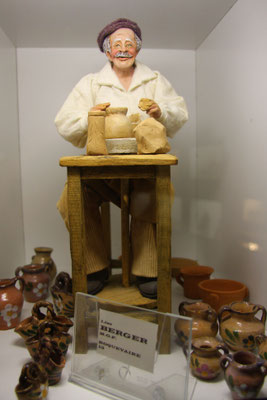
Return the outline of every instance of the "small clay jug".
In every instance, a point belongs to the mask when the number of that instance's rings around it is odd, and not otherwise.
[[[256,336],[257,350],[258,354],[262,359],[267,360],[267,336],[265,334],[261,334],[261,335]]]
[[[49,302],[41,301],[37,301],[34,305],[32,309],[32,316],[28,317],[22,321],[16,326],[15,331],[17,333],[25,340],[36,335],[40,324],[47,319],[51,319],[51,316],[55,315],[53,308],[53,304]]]
[[[192,342],[190,358],[190,366],[192,374],[198,378],[205,380],[213,380],[220,374],[222,370],[220,364],[220,359],[223,354],[228,354],[229,351],[225,344],[222,343],[213,337],[204,336],[202,337],[194,338]],[[183,349],[184,353],[187,358],[187,348],[184,344]]]
[[[49,247],[35,247],[34,250],[36,254],[32,256],[32,263],[35,264],[44,264],[48,266],[48,272],[50,276],[50,282],[52,282],[56,275],[57,271],[56,265],[54,261],[51,256],[53,249]]]
[[[43,300],[47,298],[49,293],[50,276],[48,272],[49,268],[48,265],[42,264],[44,265],[38,264],[30,264],[22,267],[17,267],[15,272],[16,276],[20,276],[24,281],[24,297],[26,301],[31,302],[35,302],[39,300]]]
[[[256,341],[256,337],[261,334],[264,334],[265,330],[266,315],[266,311],[265,307],[247,302],[234,302],[227,306],[223,306],[219,311],[218,315],[220,335],[225,343],[234,351],[241,350],[248,350],[252,351],[256,349],[257,345]],[[260,319],[256,316],[258,312],[262,314]]]
[[[55,280],[55,284],[50,289],[55,309],[57,314],[65,316],[71,318],[74,316],[74,305],[72,289],[72,280],[67,272],[60,272],[57,276]]]
[[[128,138],[133,136],[132,130],[132,126],[130,121],[126,115],[128,110],[126,107],[110,107],[106,109],[105,128],[105,139],[122,138]]]
[[[29,338],[24,342],[30,354],[34,361],[38,362],[39,358],[39,345],[40,341],[43,336],[48,336],[52,338],[57,344],[59,348],[62,352],[65,357],[68,347],[71,342],[71,336],[69,333],[60,331],[52,320],[46,320],[40,324],[38,328],[37,333],[35,336]]]
[[[50,336],[43,336],[40,340],[38,346],[38,363],[44,367],[47,373],[48,377],[48,382],[49,386],[54,385],[60,381],[63,369],[65,366],[66,361],[65,357],[59,347],[57,342]]]
[[[44,400],[47,398],[48,390],[48,376],[44,368],[40,365],[35,362],[27,362],[23,367],[19,379],[19,383],[15,388],[15,392],[19,400]]]
[[[214,272],[214,268],[207,266],[197,265],[183,268],[177,273],[176,277],[176,281],[183,287],[184,291],[184,296],[191,299],[199,299],[201,298],[198,285],[201,281],[209,279],[211,274]]]
[[[23,291],[24,286],[24,282],[21,277],[17,277],[10,279],[0,279],[0,330],[5,330],[13,328],[17,326],[20,320],[21,313],[23,305],[24,300]],[[19,282],[19,285],[16,283]]]
[[[180,303],[178,310],[180,315],[192,318],[192,338],[204,336],[210,336],[215,337],[217,333],[218,329],[217,318],[217,314],[208,304],[201,302],[195,302],[191,303],[185,301]],[[174,328],[178,337],[180,344],[184,344],[189,340],[190,326],[189,321],[181,319],[177,319],[174,324]]]
[[[249,351],[238,351],[232,354],[223,355],[220,360],[220,364],[224,372],[224,378],[231,392],[232,397],[234,400],[245,399],[255,399],[257,396],[264,382],[265,376],[267,372],[267,366],[266,362],[256,355]]]

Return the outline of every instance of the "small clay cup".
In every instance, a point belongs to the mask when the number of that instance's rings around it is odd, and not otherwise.
[[[176,276],[181,272],[179,271],[183,268],[187,268],[189,267],[198,265],[198,262],[195,260],[189,258],[173,257],[171,259],[170,266],[171,264],[172,277],[176,278]]]
[[[182,268],[176,277],[177,282],[184,288],[184,296],[191,299],[200,299],[199,289],[198,285],[201,281],[210,279],[209,278],[214,271],[213,267],[196,265],[190,267]]]
[[[217,313],[221,307],[230,304],[235,301],[242,301],[248,297],[248,288],[242,283],[237,281],[224,279],[210,279],[208,280],[204,280],[198,284],[200,297],[204,303],[208,303]]]

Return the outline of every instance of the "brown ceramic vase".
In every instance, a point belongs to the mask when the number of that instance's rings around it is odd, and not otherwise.
[[[11,279],[1,279],[0,282],[0,330],[5,330],[13,328],[17,326],[20,320],[21,313],[23,305],[24,299],[23,293],[24,283],[20,277],[16,277]],[[19,287],[16,286],[17,282],[19,282]]]
[[[222,370],[220,364],[220,359],[222,355],[230,353],[229,352],[228,348],[222,343],[214,337],[203,336],[203,337],[194,338],[192,342],[190,358],[190,367],[192,374],[198,378],[205,380],[213,380],[220,374]],[[187,354],[186,346],[184,346],[183,349],[186,356]]]
[[[203,336],[210,336],[215,337],[218,331],[217,316],[216,312],[207,304],[202,302],[195,302],[191,303],[187,301],[180,303],[178,310],[180,315],[192,318],[192,338]],[[183,344],[187,342],[189,338],[190,328],[190,324],[188,320],[182,319],[177,319],[175,322],[174,328],[178,337],[180,344]]]
[[[43,300],[47,298],[49,293],[50,276],[48,272],[48,266],[43,264],[44,265],[38,264],[30,264],[22,267],[18,267],[15,272],[16,276],[20,276],[24,281],[24,297],[26,301],[31,302],[35,302],[39,300]]]
[[[255,350],[257,346],[256,337],[259,335],[264,334],[265,330],[266,314],[266,310],[263,306],[254,304],[247,302],[234,302],[229,305],[222,307],[218,314],[219,326],[220,334],[224,342],[234,351],[241,350],[247,350],[251,351]],[[255,315],[259,313],[260,319]]]
[[[50,276],[50,281],[52,282],[56,275],[57,271],[56,265],[54,261],[51,256],[53,249],[49,247],[40,246],[42,247],[38,247],[34,248],[34,250],[36,254],[32,256],[32,263],[37,264],[45,265],[48,266],[48,272]]]
[[[247,399],[255,399],[257,396],[264,382],[265,376],[267,372],[267,366],[266,362],[256,355],[249,351],[238,351],[233,354],[224,355],[221,357],[220,364],[224,372],[224,378],[231,392],[232,397],[234,400]]]

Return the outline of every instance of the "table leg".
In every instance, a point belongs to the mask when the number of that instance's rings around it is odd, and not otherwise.
[[[121,226],[122,262],[122,283],[124,287],[130,287],[130,259],[131,261],[130,253],[129,220],[129,179],[121,179]]]

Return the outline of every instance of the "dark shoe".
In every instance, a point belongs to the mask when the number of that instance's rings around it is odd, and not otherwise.
[[[90,274],[87,275],[87,293],[93,295],[97,294],[99,292],[104,288],[105,282],[108,278],[109,276],[109,272],[108,268],[103,269],[103,270]]]
[[[150,278],[142,277],[138,277],[137,280],[137,285],[140,292],[143,297],[146,297],[152,299],[156,299],[157,297],[157,278]]]

